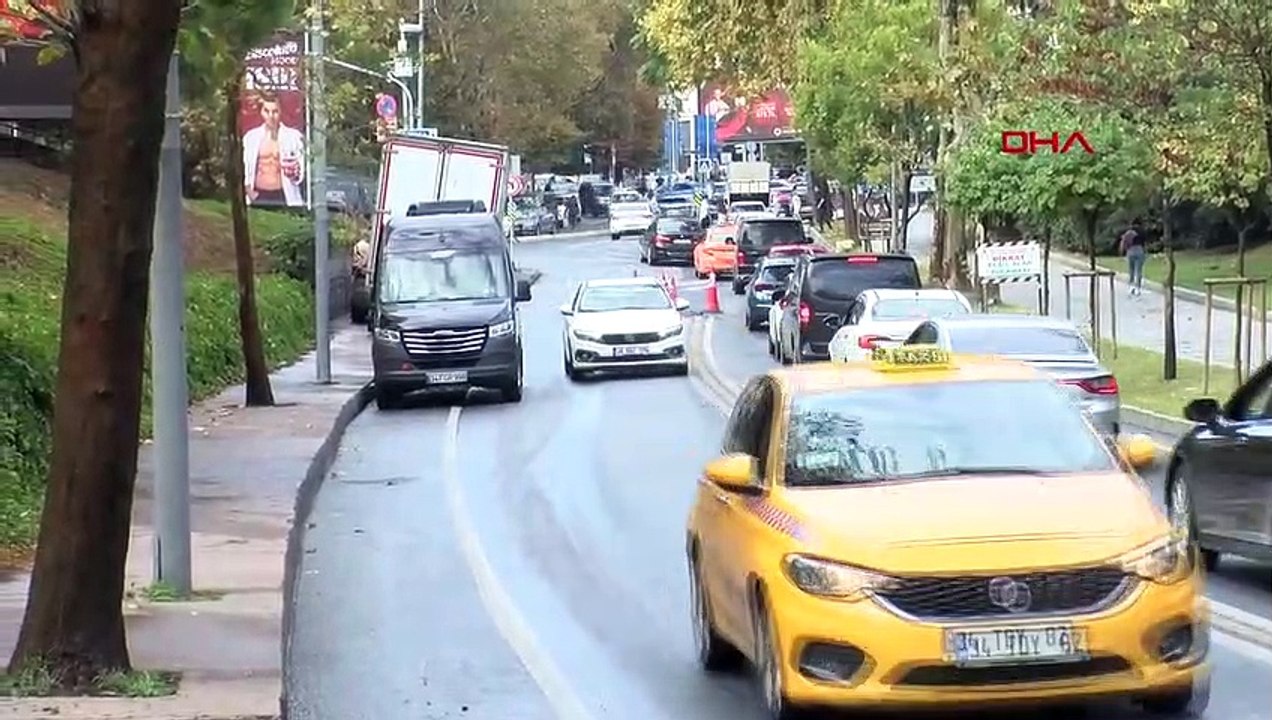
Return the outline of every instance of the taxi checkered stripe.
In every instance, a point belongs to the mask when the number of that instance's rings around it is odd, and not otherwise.
[[[769,501],[759,498],[748,498],[744,503],[747,509],[765,524],[782,533],[797,539],[804,539],[805,533],[802,526],[794,516],[773,505]]]

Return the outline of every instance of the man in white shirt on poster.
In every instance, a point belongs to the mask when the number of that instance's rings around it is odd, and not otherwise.
[[[244,176],[248,203],[252,205],[285,206],[305,206],[304,175],[304,133],[282,124],[280,103],[277,94],[270,92],[260,92],[255,102],[263,123],[243,134],[243,146]]]

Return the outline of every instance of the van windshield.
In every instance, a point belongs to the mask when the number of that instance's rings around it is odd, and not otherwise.
[[[739,245],[747,249],[766,249],[777,245],[798,244],[806,244],[812,241],[805,234],[801,221],[772,220],[768,221],[746,223],[743,228]]]
[[[477,300],[503,298],[508,296],[508,279],[503,255],[484,249],[422,249],[397,252],[385,256],[380,283],[380,301],[386,304],[438,302],[462,300]]]

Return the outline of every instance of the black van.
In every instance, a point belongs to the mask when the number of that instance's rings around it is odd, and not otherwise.
[[[530,282],[517,274],[500,222],[491,214],[438,214],[396,219],[385,228],[383,245],[375,254],[372,357],[376,403],[382,410],[396,407],[406,393],[429,388],[483,387],[499,391],[506,402],[519,402],[522,396],[523,372],[521,330],[516,304],[531,300]]]
[[[773,302],[780,302],[783,309],[778,333],[777,356],[782,363],[829,360],[829,344],[846,319],[860,292],[872,289],[920,289],[922,284],[917,264],[912,256],[904,254],[828,254],[799,257],[784,292],[774,294]]]
[[[807,235],[802,222],[793,218],[765,217],[748,219],[742,222],[737,234],[737,268],[732,281],[733,294],[743,294],[760,261],[773,247],[781,245],[813,244],[813,240]]]

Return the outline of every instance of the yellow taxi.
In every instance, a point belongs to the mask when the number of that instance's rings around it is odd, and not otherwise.
[[[1134,469],[1153,462],[1152,443],[1145,438],[1109,445],[1053,382],[1023,364],[994,358],[952,356],[936,348],[912,346],[877,351],[871,361],[786,367],[754,378],[743,388],[727,424],[722,456],[706,465],[688,523],[687,541],[694,629],[700,664],[714,672],[750,662],[756,669],[770,716],[787,719],[805,707],[905,707],[952,710],[984,706],[1128,698],[1161,717],[1194,717],[1203,711],[1209,699],[1209,612],[1196,553],[1158,510]]]

